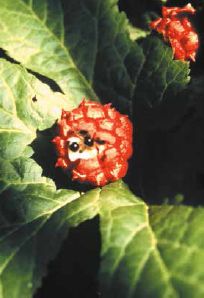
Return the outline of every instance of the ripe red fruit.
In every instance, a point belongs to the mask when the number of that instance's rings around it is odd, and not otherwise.
[[[55,137],[52,141],[55,144],[58,156],[56,167],[60,167],[71,171],[73,180],[77,180],[81,182],[88,182],[97,186],[102,186],[109,182],[117,180],[125,176],[128,168],[127,160],[132,156],[132,124],[126,115],[121,114],[113,108],[111,108],[111,104],[102,105],[99,103],[83,100],[79,106],[79,107],[71,111],[62,111],[61,119],[58,122],[59,135]]]
[[[198,36],[193,27],[191,23],[187,17],[182,14],[186,13],[193,14],[197,11],[193,8],[190,3],[183,7],[162,7],[162,18],[158,18],[158,19],[150,23],[150,27],[156,30],[163,35],[165,41],[169,41],[173,50],[174,55],[175,59],[182,60],[186,60],[191,59],[189,60],[195,61],[196,52],[199,45]]]

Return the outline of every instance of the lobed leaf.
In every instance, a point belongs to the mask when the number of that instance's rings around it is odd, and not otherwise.
[[[98,212],[98,207],[97,203],[99,196],[99,189],[91,191],[80,197],[79,193],[71,190],[56,190],[54,183],[48,179],[41,177],[41,169],[30,159],[23,159],[11,162],[15,176],[12,181],[11,177],[9,183],[4,181],[6,186],[2,192],[0,202],[0,272],[1,294],[1,298],[12,298],[20,297],[24,298],[32,297],[35,291],[40,285],[42,277],[45,275],[47,263],[56,256],[63,241],[71,227],[75,227],[82,222],[95,216]],[[1,184],[3,177],[0,177]],[[21,174],[26,175],[24,178]]]
[[[84,76],[78,69],[64,43],[63,13],[59,1],[48,0],[40,1],[35,0],[35,1],[18,0],[14,3],[10,0],[8,1],[0,1],[1,8],[0,13],[0,19],[1,33],[0,41],[1,45],[14,59],[23,63],[26,67],[55,80],[64,92],[69,95],[69,98],[75,100],[77,105],[82,99],[82,93],[85,97],[96,99],[96,96]]]
[[[143,58],[141,50],[138,45],[130,41],[127,31],[127,21],[124,14],[119,13],[116,0],[95,1],[93,0],[62,1],[64,12],[64,17],[60,1],[47,0],[39,1],[29,1],[17,0],[14,6],[11,0],[5,1],[1,0],[0,23],[1,27],[0,40],[1,45],[11,57],[20,62],[26,67],[55,80],[64,92],[79,103],[83,96],[97,100],[96,92],[102,98],[117,103],[117,101],[125,102],[132,97],[135,84],[135,78]]]
[[[145,61],[142,66],[137,81],[134,95],[133,110],[134,117],[141,128],[150,129],[169,129],[180,121],[185,114],[190,100],[186,90],[190,79],[189,74],[189,63],[177,60],[173,60],[173,56],[171,48],[158,37],[153,35],[151,35],[139,42],[142,48]]]
[[[135,43],[131,42],[128,32],[128,22],[124,13],[119,13],[116,0],[95,1],[83,0],[74,1],[63,1],[65,13],[65,31],[66,41],[75,60],[78,66],[81,70],[92,83],[93,88],[101,98],[114,103],[119,109],[123,110],[128,106],[127,102],[132,99],[135,86],[135,80],[141,64],[144,58],[140,47]]]
[[[79,0],[61,1],[45,0],[41,1],[35,0],[31,1],[17,0],[14,6],[12,0],[5,1],[1,0],[0,23],[1,27],[0,38],[1,45],[11,57],[20,62],[28,68],[54,80],[68,96],[78,104],[84,96],[96,100],[98,95],[101,99],[112,102],[121,110],[127,112],[130,107],[130,101],[142,103],[142,107],[135,108],[139,115],[143,106],[148,110],[156,103],[168,102],[168,105],[179,101],[179,93],[188,83],[189,65],[185,63],[173,60],[171,49],[157,38],[151,37],[147,38],[141,43],[131,41],[129,34],[129,24],[124,14],[119,12],[117,5],[117,0]]]
[[[42,176],[42,168],[32,159],[33,151],[28,145],[36,138],[36,130],[43,130],[51,127],[60,116],[62,107],[69,111],[73,103],[66,100],[64,95],[52,91],[47,85],[43,84],[19,65],[12,64],[0,59],[0,84],[1,88],[0,107],[0,150],[1,154],[0,163],[0,298],[31,297],[36,289],[40,284],[42,277],[45,273],[46,265],[57,253],[63,240],[66,236],[69,228],[77,225],[83,221],[93,217],[98,213],[97,208],[98,190],[94,190],[83,196],[82,200],[76,200],[81,196],[78,192],[70,190],[57,190],[54,182],[50,179]]]
[[[176,96],[185,86],[188,83],[189,79],[188,75],[189,73],[188,63],[181,61],[176,61],[172,59],[172,50],[157,37],[151,36],[141,42],[145,58],[145,62],[141,71],[139,77],[137,81],[137,87],[135,92],[136,100],[138,101],[145,102],[145,100],[150,107],[162,101],[167,101],[171,96],[173,100],[180,100]]]
[[[22,155],[26,145],[30,144],[36,136],[36,130],[42,130],[48,128],[53,125],[57,118],[59,118],[61,114],[62,106],[68,110],[73,107],[73,103],[69,101],[61,94],[56,92],[52,92],[48,86],[42,83],[20,66],[7,62],[3,59],[0,59],[0,86],[1,90],[0,105],[0,154],[2,159],[13,159]]]
[[[135,198],[127,188],[122,184],[117,183],[105,187],[101,193],[101,203],[100,214],[101,218],[102,250],[102,265],[100,275],[102,287],[102,293],[104,297],[175,297],[203,297],[204,289],[202,282],[204,276],[204,272],[202,264],[204,259],[203,236],[204,229],[202,224],[204,216],[204,210],[201,208],[194,208],[182,206],[151,206],[149,215],[147,207],[140,199]]]

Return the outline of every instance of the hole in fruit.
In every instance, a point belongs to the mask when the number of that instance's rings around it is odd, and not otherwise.
[[[104,140],[96,139],[95,142],[101,145],[105,144],[105,141]]]
[[[89,133],[85,130],[81,130],[78,132],[82,135],[87,135]]]
[[[93,139],[92,139],[88,136],[87,135],[84,139],[84,144],[90,147],[93,146],[94,143]]]
[[[37,102],[37,99],[35,95],[32,99],[33,102]]]
[[[71,179],[71,175],[69,170],[64,170],[55,166],[57,160],[57,156],[54,144],[50,141],[56,136],[57,132],[57,125],[55,124],[47,130],[37,131],[37,136],[35,140],[31,144],[32,150],[33,148],[34,153],[32,157],[35,161],[43,170],[42,175],[46,177],[50,178],[55,182],[57,189],[63,188],[66,189],[72,189],[78,191],[82,191],[84,192],[94,187],[89,184],[82,184]]]

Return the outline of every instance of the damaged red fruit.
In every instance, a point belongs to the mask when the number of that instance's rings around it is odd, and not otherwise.
[[[56,167],[60,167],[66,170],[70,170],[72,174],[72,179],[82,182],[87,182],[97,186],[103,186],[109,182],[117,180],[125,176],[128,168],[127,160],[132,156],[132,124],[126,115],[122,115],[108,104],[104,105],[104,106],[99,103],[83,100],[79,106],[79,107],[71,111],[62,111],[61,119],[58,122],[58,128],[59,134],[52,141],[55,145],[58,156]]]
[[[165,40],[165,41],[169,41],[173,50],[174,55],[175,59],[182,60],[190,60],[195,61],[196,54],[199,44],[198,36],[190,21],[185,15],[186,13],[191,14],[195,14],[195,9],[189,4],[185,5],[187,6],[181,7],[162,7],[162,18],[158,18],[158,19],[150,23],[150,27],[155,30],[162,34]]]

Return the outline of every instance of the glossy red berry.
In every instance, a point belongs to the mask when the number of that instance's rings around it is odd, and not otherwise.
[[[104,105],[104,106],[99,103],[83,100],[79,106],[79,107],[71,111],[62,111],[61,119],[58,122],[58,134],[52,141],[55,145],[58,156],[56,167],[60,167],[71,171],[73,180],[77,180],[81,182],[87,182],[97,186],[103,186],[109,182],[117,180],[125,176],[128,168],[127,160],[132,156],[132,124],[126,115],[122,115],[108,104]]]
[[[150,23],[150,27],[155,30],[162,34],[165,40],[170,42],[174,55],[175,59],[182,60],[190,60],[195,61],[196,53],[199,45],[198,36],[190,21],[185,15],[187,13],[191,14],[195,14],[195,9],[189,4],[185,5],[187,6],[181,7],[162,7],[162,18],[158,18],[158,19]]]

